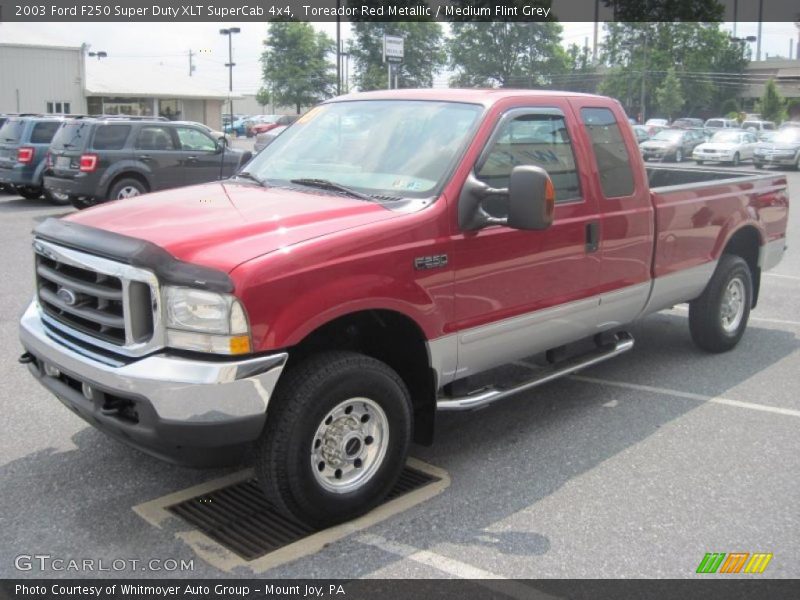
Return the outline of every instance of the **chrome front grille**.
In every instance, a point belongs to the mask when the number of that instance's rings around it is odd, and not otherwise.
[[[37,298],[44,322],[51,327],[89,344],[131,356],[138,356],[163,346],[163,336],[160,332],[160,303],[158,282],[152,272],[36,239],[34,243],[36,255],[36,276]]]

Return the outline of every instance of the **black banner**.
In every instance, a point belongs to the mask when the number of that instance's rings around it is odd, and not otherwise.
[[[435,20],[444,22],[463,21],[531,21],[556,20],[564,22],[625,21],[718,21],[761,22],[800,21],[800,7],[796,2],[781,0],[486,0],[160,0],[52,0],[38,2],[34,0],[0,0],[0,21],[45,22],[125,22],[172,21],[176,22],[241,21],[259,22],[290,19],[305,21],[352,21],[363,20],[392,21]]]
[[[396,580],[377,579],[357,580],[274,580],[260,579],[218,580],[116,580],[106,579],[84,580],[4,580],[0,582],[0,597],[15,600],[158,600],[246,600],[256,599],[307,600],[402,600],[447,599],[460,600],[468,598],[552,600],[556,599],[585,600],[617,600],[631,598],[668,600],[715,599],[735,600],[742,599],[764,600],[794,598],[800,597],[800,584],[799,580],[739,579],[713,579],[677,580]]]

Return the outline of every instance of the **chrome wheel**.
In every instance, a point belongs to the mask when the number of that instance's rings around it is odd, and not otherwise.
[[[720,315],[722,328],[726,333],[731,334],[735,333],[741,323],[745,310],[745,284],[738,276],[729,282],[722,299]]]
[[[122,199],[129,198],[137,196],[141,194],[140,190],[133,186],[128,185],[124,187],[119,190],[117,194],[116,199]]]
[[[316,480],[324,489],[334,493],[348,493],[360,488],[375,475],[384,460],[389,440],[389,424],[384,410],[373,400],[359,397],[345,400],[332,409],[319,425],[312,441],[310,456],[312,469]]]

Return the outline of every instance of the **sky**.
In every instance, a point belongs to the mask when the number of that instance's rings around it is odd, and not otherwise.
[[[177,73],[188,73],[190,48],[195,54],[194,63],[196,67],[193,77],[204,87],[224,91],[228,86],[228,69],[224,66],[228,58],[227,37],[219,34],[220,27],[241,27],[241,33],[234,35],[234,92],[241,94],[255,93],[260,87],[261,76],[259,60],[267,30],[267,23],[138,23],[0,23],[0,42],[4,41],[79,46],[83,43],[90,44],[92,50],[108,52],[105,62],[118,64],[122,70],[129,64],[139,67],[160,65]],[[793,23],[764,23],[762,30],[762,56],[788,56],[790,39],[798,40],[798,31]],[[564,29],[563,40],[564,46],[574,43],[582,46],[587,39],[591,47],[593,37],[594,23],[562,23]],[[741,23],[737,25],[737,36],[742,37],[757,34],[757,22]],[[335,23],[313,23],[314,27],[335,37]],[[435,79],[435,85],[446,85],[447,74],[443,73]],[[342,37],[346,40],[349,36],[349,25],[342,23]],[[730,31],[733,24],[727,23],[723,26]],[[602,24],[599,31],[602,38]]]

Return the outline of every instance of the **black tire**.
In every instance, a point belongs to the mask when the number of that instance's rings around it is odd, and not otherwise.
[[[16,188],[16,192],[20,195],[26,199],[33,200],[41,198],[42,194],[42,189],[40,188],[28,186],[21,186]]]
[[[739,166],[740,162],[740,156],[738,152],[736,153],[735,153],[731,164],[733,165],[731,166]]]
[[[406,461],[413,427],[413,415],[409,393],[404,383],[394,370],[376,359],[352,352],[337,351],[323,353],[310,357],[285,373],[269,406],[266,426],[257,445],[255,470],[264,493],[279,511],[315,527],[323,527],[351,519],[369,511],[382,501],[395,484]],[[351,429],[337,437],[326,437],[344,417],[338,417],[333,422],[326,418],[337,408],[361,403],[357,399],[366,399],[378,405],[383,412],[370,421],[374,424],[385,423],[387,434],[381,445],[372,447],[386,450],[381,459],[372,459],[372,466],[365,462],[363,467],[372,474],[352,490],[329,491],[324,485],[342,485],[336,482],[323,484],[328,471],[327,481],[342,477],[341,469],[331,472],[337,465],[334,457],[327,465],[322,461],[317,474],[312,465],[316,449],[323,445],[318,435],[325,438],[325,447],[341,448],[340,459],[348,452],[348,444],[344,437]],[[374,443],[369,434],[363,437],[363,451],[368,452],[367,445]],[[360,463],[343,466],[357,476]],[[362,416],[358,421],[365,423]]]
[[[755,162],[754,165],[756,169],[762,169],[764,168],[764,164],[762,163]]]
[[[97,203],[92,199],[86,198],[84,197],[70,196],[69,201],[76,209],[81,210],[94,206]]]
[[[114,183],[109,190],[108,198],[111,200],[118,200],[133,197],[147,193],[146,187],[140,180],[133,178],[122,178]]]
[[[691,336],[695,344],[701,349],[714,353],[729,351],[737,345],[746,328],[752,303],[753,290],[752,277],[748,264],[739,256],[726,254],[721,257],[713,276],[702,295],[690,303],[689,314],[689,323]],[[737,320],[733,318],[726,329],[726,317],[723,313],[727,292],[735,279],[741,283],[740,301],[743,305],[741,314]]]
[[[702,160],[697,160],[695,161],[697,165],[703,165],[704,161]]]
[[[62,206],[71,205],[71,200],[68,194],[61,194],[55,193],[45,187],[44,192],[45,199],[53,205]]]

